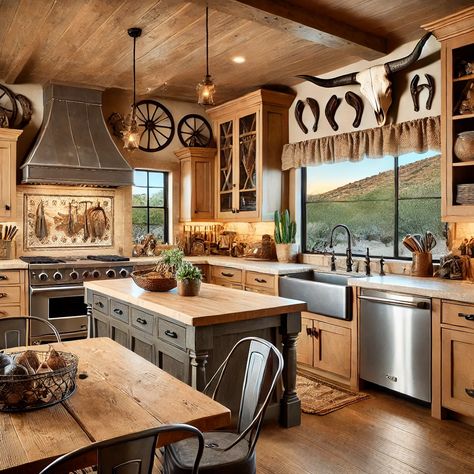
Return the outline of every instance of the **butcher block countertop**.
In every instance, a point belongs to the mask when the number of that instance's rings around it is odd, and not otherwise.
[[[387,291],[391,291],[429,297],[459,301],[467,303],[474,303],[474,283],[467,281],[457,281],[434,278],[426,278],[395,275],[388,275],[384,276],[377,276],[352,278],[348,281],[350,286],[371,289],[377,289]]]
[[[0,260],[0,271],[3,270],[15,270],[28,269],[28,264],[25,262],[19,259],[9,259],[7,260]]]
[[[117,280],[108,280],[83,283],[85,288],[139,307],[145,310],[165,316],[190,326],[206,326],[260,318],[280,314],[304,311],[306,307],[306,303],[296,300],[233,289],[211,284],[202,284],[200,295],[195,297],[187,297],[179,296],[176,289],[166,292],[148,292],[138,287],[131,278]]]

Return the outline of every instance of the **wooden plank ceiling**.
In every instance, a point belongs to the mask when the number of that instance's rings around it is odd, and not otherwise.
[[[180,1],[169,0],[0,0],[0,83],[44,83],[50,80],[85,85],[131,89],[132,41],[127,34],[127,27],[136,26],[143,28],[143,34],[137,43],[137,87],[140,95],[158,96],[195,101],[195,86],[205,75],[204,22],[205,0]],[[290,86],[300,81],[294,75],[305,73],[318,75],[362,59],[372,59],[382,56],[396,46],[421,37],[423,32],[418,25],[437,19],[471,5],[472,0],[339,0],[208,0],[210,32],[210,71],[218,87],[217,101],[221,103],[264,85]],[[237,55],[246,57],[245,64],[235,64],[231,59]]]

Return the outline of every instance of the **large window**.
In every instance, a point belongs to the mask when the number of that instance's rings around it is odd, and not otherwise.
[[[151,233],[161,241],[166,242],[168,238],[168,173],[164,172],[141,170],[134,170],[134,184],[132,194],[132,235],[134,241],[141,239],[145,235]]]
[[[397,157],[385,157],[381,159],[366,159],[356,162],[347,162],[303,168],[303,248],[307,251],[315,250],[320,251],[328,250],[330,232],[335,224],[347,224],[353,235],[353,254],[359,255],[365,254],[367,246],[373,256],[380,256],[402,258],[412,255],[400,242],[406,234],[421,234],[429,230],[435,234],[437,245],[432,253],[436,258],[446,253],[445,226],[441,223],[440,157],[438,153],[430,152],[423,154],[413,153]],[[337,253],[345,254],[346,244],[346,237],[338,230],[335,248]]]

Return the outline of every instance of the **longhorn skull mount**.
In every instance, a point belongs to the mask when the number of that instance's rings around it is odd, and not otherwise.
[[[419,58],[425,44],[431,35],[431,33],[426,33],[419,41],[411,53],[405,57],[395,60],[389,61],[380,65],[373,66],[365,70],[346,74],[332,78],[325,79],[308,75],[298,75],[297,77],[304,79],[319,86],[329,88],[341,86],[345,85],[358,84],[362,95],[368,100],[374,111],[377,122],[379,126],[384,125],[387,118],[387,113],[392,101],[391,81],[390,76],[395,73],[404,70],[416,62]]]

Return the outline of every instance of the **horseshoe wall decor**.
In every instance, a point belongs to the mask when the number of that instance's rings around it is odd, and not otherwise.
[[[341,101],[342,100],[335,95],[332,95],[330,99],[328,101],[325,108],[325,114],[328,121],[334,131],[337,131],[339,127],[335,120],[335,114],[340,104]]]
[[[414,106],[414,111],[419,111],[419,96],[421,92],[424,88],[428,88],[428,97],[426,103],[426,109],[430,111],[434,94],[434,89],[435,85],[433,76],[429,74],[425,74],[425,77],[428,83],[417,85],[420,77],[417,73],[413,78],[410,84],[410,90]]]
[[[302,117],[305,105],[303,101],[299,100],[298,100],[295,107],[295,117],[298,124],[303,133],[306,134],[308,133],[308,129],[303,122],[303,121]]]
[[[308,97],[306,100],[312,112],[314,119],[312,130],[313,132],[317,131],[320,113],[319,105],[315,98]]]
[[[363,107],[363,102],[361,98],[355,93],[351,91],[347,91],[345,95],[345,99],[348,104],[355,109],[356,115],[352,125],[354,128],[358,128],[361,122],[362,115],[364,106]]]

